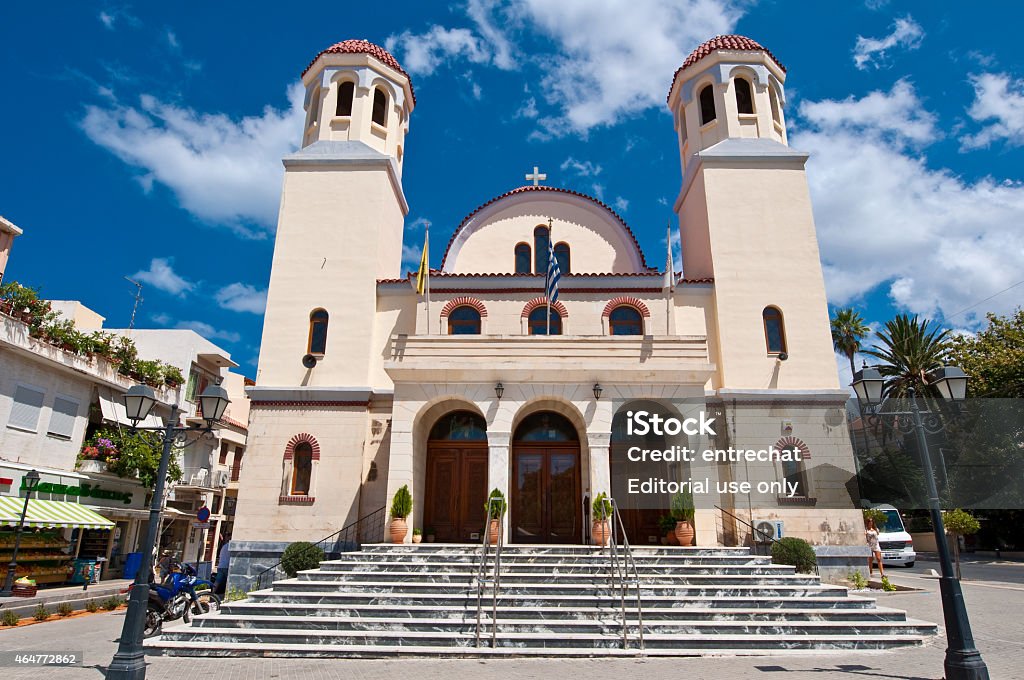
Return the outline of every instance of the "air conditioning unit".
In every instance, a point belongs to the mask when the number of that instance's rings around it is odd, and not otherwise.
[[[214,474],[214,486],[219,488],[226,487],[228,483],[229,479],[229,471],[225,470],[217,470]]]
[[[755,523],[754,539],[758,543],[767,543],[784,537],[784,522],[781,520],[763,520]]]

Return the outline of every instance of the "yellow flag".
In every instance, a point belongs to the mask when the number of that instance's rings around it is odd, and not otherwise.
[[[429,273],[428,255],[429,251],[428,238],[429,240],[429,231],[425,236],[421,259],[417,276],[417,282],[416,289],[418,294],[422,295],[426,290]]]

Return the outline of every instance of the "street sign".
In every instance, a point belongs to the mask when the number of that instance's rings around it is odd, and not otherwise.
[[[208,522],[193,521],[191,526],[195,529],[205,530],[210,528],[210,523]]]
[[[211,514],[210,509],[204,505],[199,508],[196,515],[198,522],[203,523],[208,523]]]

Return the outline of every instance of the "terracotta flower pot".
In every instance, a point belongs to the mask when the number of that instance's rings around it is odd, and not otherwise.
[[[690,546],[693,542],[695,535],[694,527],[688,522],[677,522],[676,526],[674,530],[674,534],[680,546]]]
[[[422,536],[415,533],[412,537],[412,542],[415,544],[420,544],[422,540]]]
[[[608,520],[594,520],[592,527],[592,536],[594,544],[600,546],[606,546],[610,533],[610,529]]]
[[[499,525],[500,519],[491,519],[489,527],[489,543],[492,545],[496,545],[498,541]]]
[[[391,542],[397,544],[403,543],[408,531],[408,526],[405,518],[393,518],[389,526],[389,530]]]
[[[674,529],[667,532],[665,536],[668,545],[677,546],[680,544],[676,536]]]

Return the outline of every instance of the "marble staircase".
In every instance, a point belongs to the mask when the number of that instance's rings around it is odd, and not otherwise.
[[[795,573],[792,567],[773,565],[769,558],[751,555],[746,548],[633,548],[639,578],[644,650],[640,649],[636,589],[630,587],[626,599],[627,641],[624,646],[620,590],[612,580],[607,552],[584,546],[504,546],[502,557],[501,586],[495,604],[488,585],[484,599],[480,647],[476,643],[478,546],[437,544],[397,545],[374,544],[273,584],[271,588],[251,593],[246,600],[224,604],[220,612],[195,618],[189,625],[166,626],[161,637],[146,641],[148,653],[196,656],[313,656],[317,657],[450,656],[584,656],[771,654],[843,649],[874,650],[922,644],[937,633],[935,624],[908,619],[903,611],[877,606],[873,599],[849,594],[845,588],[822,584],[816,576]],[[491,647],[492,607],[496,607],[495,646]]]

